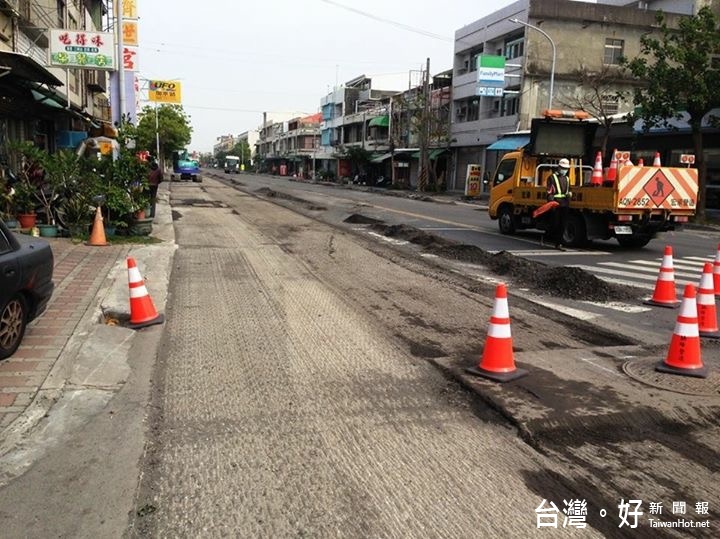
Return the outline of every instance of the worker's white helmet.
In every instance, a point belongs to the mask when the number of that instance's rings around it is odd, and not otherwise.
[[[569,159],[563,158],[559,160],[558,166],[562,168],[568,169],[570,168],[570,164],[568,160]]]

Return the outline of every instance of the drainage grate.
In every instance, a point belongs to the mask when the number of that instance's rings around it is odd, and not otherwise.
[[[651,359],[647,358],[628,361],[622,367],[624,372],[633,379],[651,387],[681,394],[697,396],[720,396],[720,374],[718,370],[720,362],[714,361],[704,361],[709,370],[708,377],[704,379],[658,372],[654,369],[658,362],[662,361],[662,357]]]

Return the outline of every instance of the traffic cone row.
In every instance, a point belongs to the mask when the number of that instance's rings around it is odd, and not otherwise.
[[[134,329],[139,329],[156,324],[160,324],[164,322],[164,315],[157,312],[147,290],[146,286],[135,261],[132,257],[128,257],[127,260],[130,307],[131,313],[129,326]]]
[[[720,294],[718,286],[720,282],[720,244],[718,249],[714,263],[705,262],[698,288],[691,284],[686,285],[667,356],[664,361],[656,364],[656,370],[660,372],[703,378],[707,377],[707,367],[703,364],[701,356],[700,338],[720,338],[720,330],[715,297]],[[644,303],[658,306],[669,307],[677,307],[671,246],[666,246],[653,297]]]

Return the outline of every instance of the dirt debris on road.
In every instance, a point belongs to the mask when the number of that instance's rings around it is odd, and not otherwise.
[[[491,253],[477,246],[464,244],[438,236],[408,225],[388,225],[378,220],[357,214],[353,214],[344,221],[351,223],[369,224],[371,230],[389,237],[402,239],[423,247],[425,252],[448,259],[481,265],[489,269],[498,276],[508,277],[510,281],[520,286],[529,288],[539,295],[547,295],[578,300],[603,302],[616,301],[638,301],[642,295],[640,291],[632,287],[612,284],[602,280],[580,268],[549,266],[543,263],[522,258],[504,251]]]

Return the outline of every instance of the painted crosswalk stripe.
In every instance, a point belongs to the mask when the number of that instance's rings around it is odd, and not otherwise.
[[[654,265],[642,266],[633,266],[625,263],[607,262],[599,264],[604,267],[606,266],[627,269],[631,269],[635,271],[647,273],[653,275],[653,279],[656,279],[659,273],[659,266]],[[679,271],[677,267],[674,267],[674,273],[675,277],[684,277],[692,279],[696,277],[696,273],[693,271],[689,272]]]
[[[625,271],[618,269],[595,266],[579,265],[574,265],[571,267],[577,267],[586,271],[592,274],[601,274],[596,276],[601,279],[610,282],[614,282],[618,284],[623,284],[645,288],[649,286],[642,286],[638,281],[645,281],[654,283],[657,279],[657,275],[645,275],[637,272]],[[681,279],[676,279],[676,283],[683,286],[686,284],[696,284],[697,278],[691,280]],[[618,264],[623,268],[629,270],[635,269],[626,265]],[[623,277],[630,280],[619,279],[619,277]],[[648,287],[654,289],[654,285]]]

